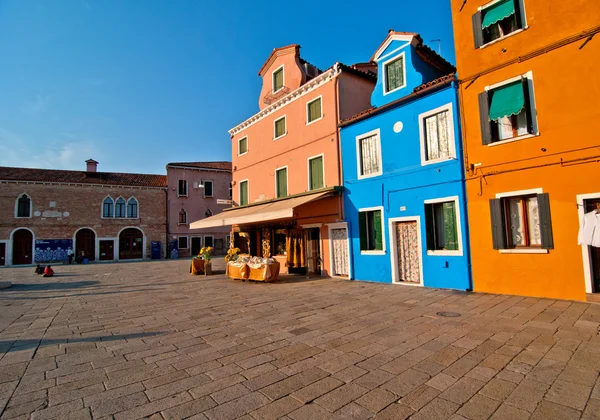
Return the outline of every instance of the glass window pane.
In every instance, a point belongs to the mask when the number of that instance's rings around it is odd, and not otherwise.
[[[524,216],[522,210],[522,198],[512,198],[508,200],[508,214],[509,218],[508,222],[509,228],[509,233],[511,240],[512,246],[524,246],[526,245],[524,233],[524,219],[523,221]]]
[[[527,211],[530,245],[541,245],[541,237],[539,215],[538,206],[538,202],[537,197],[530,197],[526,199]]]
[[[285,117],[281,119],[276,121],[275,124],[275,136],[276,138],[282,136],[286,133],[286,128],[285,126],[286,122]]]
[[[273,73],[273,91],[277,91],[283,87],[283,69],[280,69]]]
[[[445,234],[444,227],[444,214],[443,207],[442,203],[437,203],[433,205],[434,231],[434,240],[435,250],[444,250],[446,246]]]
[[[360,139],[361,165],[361,175],[378,174],[381,170],[379,144],[379,139],[377,135],[374,135],[366,138]]]
[[[399,58],[385,66],[386,74],[386,91],[388,92],[400,87],[404,84],[404,71],[403,57],[399,57]]]
[[[309,103],[308,107],[309,115],[308,122],[311,122],[320,118],[321,116],[321,100],[320,98],[310,103]]]

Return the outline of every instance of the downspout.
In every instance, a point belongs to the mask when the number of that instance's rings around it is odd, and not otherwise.
[[[169,215],[169,198],[168,193],[169,187],[167,183],[167,187],[165,191],[166,197],[166,233],[165,254],[165,259],[171,258],[170,257],[170,244],[169,240],[170,236],[170,228],[169,230],[170,225],[169,220],[170,220]]]

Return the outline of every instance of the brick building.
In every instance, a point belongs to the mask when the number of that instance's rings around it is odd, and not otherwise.
[[[58,170],[0,167],[0,265],[15,265],[67,260],[66,250],[70,245],[77,252],[81,252],[92,261],[113,261],[151,258],[151,242],[161,242],[160,259],[165,257],[167,237],[166,200],[167,177],[163,175],[97,172],[97,162],[89,159],[86,171]]]
[[[186,257],[198,254],[202,246],[212,246],[215,250],[215,254],[224,254],[229,245],[230,228],[223,226],[204,229],[190,229],[190,223],[204,219],[220,212],[231,205],[231,194],[232,166],[231,162],[186,162],[170,163],[166,165],[168,182],[168,230],[170,241],[171,258]]]

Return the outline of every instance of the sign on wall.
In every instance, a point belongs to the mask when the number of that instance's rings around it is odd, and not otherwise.
[[[48,262],[63,261],[68,259],[67,250],[69,247],[73,247],[73,239],[49,239],[47,240],[36,240],[35,245],[34,262]]]
[[[227,204],[231,205],[232,204],[232,200],[230,198],[229,200],[223,199],[218,199],[216,200],[217,204]]]

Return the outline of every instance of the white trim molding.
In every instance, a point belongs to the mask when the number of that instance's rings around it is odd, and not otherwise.
[[[306,113],[305,122],[306,126],[310,125],[321,120],[324,116],[323,109],[323,102],[322,95],[320,95],[306,102],[305,109],[306,107]],[[309,105],[316,101],[320,101],[320,111],[321,109],[320,117],[311,121],[309,121]]]
[[[323,223],[315,223],[311,224],[307,224],[301,225],[301,228],[304,229],[321,228],[323,225]]]
[[[311,188],[311,177],[310,164],[311,160],[313,160],[320,157],[322,158],[322,168],[323,182],[323,186],[316,189],[325,188],[327,184],[326,182],[325,175],[325,160],[324,153],[321,153],[321,154],[313,156],[307,158],[307,181],[308,179],[307,191],[313,191]]]
[[[358,209],[358,213],[365,212],[380,211],[381,215],[381,223],[382,245],[382,250],[364,250],[360,249],[360,242],[359,245],[359,250],[361,255],[385,255],[387,250],[386,244],[385,231],[385,215],[383,206],[373,206],[375,207],[361,208]],[[360,218],[358,227],[360,233]],[[359,236],[359,243],[360,241],[360,234]]]
[[[543,189],[541,188],[533,188],[531,189],[521,190],[506,192],[500,193],[496,193],[496,198],[500,198],[511,197],[527,195],[535,194],[539,194],[543,193]]]
[[[287,135],[287,123],[286,114],[284,114],[284,115],[276,119],[274,119],[273,124],[273,141],[275,141]],[[277,134],[276,126],[277,122],[282,120],[283,119],[284,121],[284,133],[279,136],[275,135]]]
[[[273,95],[274,94],[278,92],[285,87],[285,77],[284,64],[280,66],[271,73],[272,91]],[[282,85],[280,89],[275,90],[275,75],[280,69],[282,72]]]
[[[16,198],[15,202],[14,213],[14,218],[17,219],[28,219],[32,218],[33,214],[33,201],[30,194],[24,192],[20,194]],[[29,215],[27,216],[18,216],[18,211],[19,201],[23,196],[27,197],[29,200]]]
[[[237,140],[237,156],[242,156],[248,153],[249,149],[248,135],[243,137]],[[244,153],[240,153],[240,143],[242,140],[246,140],[246,150]]]
[[[454,127],[453,103],[448,103],[439,107],[421,114],[418,117],[420,141],[421,163],[422,166],[444,162],[452,159],[456,159],[456,141]],[[447,157],[428,160],[427,157],[427,149],[426,145],[427,143],[425,126],[424,125],[425,119],[434,115],[444,112],[444,111],[448,112],[448,139],[449,143],[448,146],[449,156]]]
[[[383,174],[382,149],[382,144],[381,140],[380,129],[378,128],[369,132],[356,136],[356,145],[357,167],[357,175],[358,179],[365,179],[374,177],[379,176]],[[361,174],[362,158],[362,149],[360,143],[363,139],[374,136],[374,134],[377,138],[378,148],[379,172],[365,175]]]
[[[403,53],[398,54],[387,60],[381,64],[382,68],[382,76],[383,80],[382,81],[383,95],[385,96],[395,92],[407,86],[406,73],[406,52],[401,52]],[[387,66],[393,62],[398,60],[402,58],[403,84],[391,90],[388,90],[387,81]]]
[[[349,232],[348,226],[347,222],[339,222],[335,223],[327,223],[329,244],[330,264],[330,276],[332,277],[349,279],[353,277],[351,277],[351,262],[350,264],[351,254]],[[332,229],[346,229],[346,243],[347,247],[348,257],[347,275],[338,275],[333,272],[334,264],[334,252],[332,240]]]
[[[421,225],[420,216],[408,216],[406,217],[397,217],[388,219],[390,248],[390,254],[392,273],[392,284],[398,284],[400,285],[424,287],[423,262]],[[418,246],[420,283],[412,283],[399,280],[398,266],[397,261],[397,243],[395,223],[400,223],[402,222],[416,222],[417,224],[418,237],[417,246]]]
[[[431,204],[436,204],[450,202],[454,202],[455,208],[455,213],[457,233],[458,250],[431,250],[427,249],[427,255],[434,256],[463,256],[464,254],[462,235],[461,216],[459,200],[459,196],[449,196],[447,197],[424,200],[424,205]],[[430,221],[425,220],[425,225]]]

